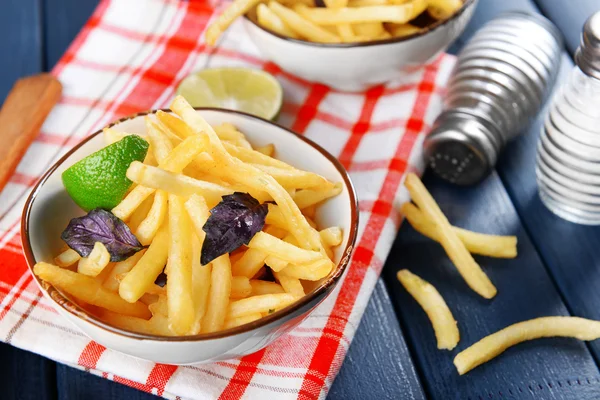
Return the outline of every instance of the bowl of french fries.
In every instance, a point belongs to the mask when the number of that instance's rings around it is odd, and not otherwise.
[[[23,249],[30,269],[40,289],[55,309],[92,339],[106,347],[150,361],[181,365],[210,362],[242,356],[259,350],[300,324],[331,292],[347,267],[358,229],[357,198],[347,173],[335,158],[313,142],[267,120],[239,112],[216,109],[194,109],[179,95],[168,110],[154,110],[119,120],[76,145],[43,176],[26,202],[22,222]],[[128,186],[116,200],[94,191],[99,187],[110,193],[122,177]],[[127,160],[120,177],[118,165],[130,143],[140,144],[133,153],[137,160]],[[84,171],[74,190],[65,178],[74,170]],[[103,200],[110,203],[97,208],[93,201]],[[94,178],[86,184],[86,170]],[[76,191],[88,194],[83,201]],[[109,187],[101,184],[108,175]]]
[[[210,24],[204,37],[209,45],[217,45],[220,36],[237,18],[242,17],[249,36],[265,56],[283,69],[308,81],[315,81],[343,91],[361,91],[376,85],[400,79],[404,71],[411,71],[431,61],[448,47],[462,32],[472,16],[478,0],[268,0],[234,0],[224,12]]]

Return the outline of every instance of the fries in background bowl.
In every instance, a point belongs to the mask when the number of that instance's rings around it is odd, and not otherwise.
[[[79,214],[72,203],[59,196],[60,174],[47,173],[27,203],[24,216],[24,247],[28,262],[45,294],[55,302],[59,311],[96,341],[116,350],[154,361],[181,364],[225,359],[257,350],[255,338],[261,338],[261,348],[295,326],[332,290],[347,264],[357,228],[356,200],[348,176],[336,160],[317,146],[265,120],[234,112],[218,110],[195,111],[180,97],[172,104],[173,114],[160,111],[122,121],[94,136],[74,151],[73,161],[102,147],[102,138],[109,144],[130,134],[138,134],[151,144],[144,162],[132,162],[126,175],[134,184],[112,213],[122,219],[132,234],[142,233],[143,248],[127,258],[108,263],[105,246],[97,245],[87,258],[70,249],[58,253],[60,232],[70,217]],[[223,236],[216,235],[210,221],[220,218],[215,209],[227,206],[227,201],[246,205],[242,214],[245,221],[261,209],[264,226],[238,244],[223,244]],[[65,224],[47,224],[47,209],[58,206]],[[59,173],[72,162],[68,154],[56,167]],[[239,226],[235,221],[223,220],[223,227]],[[36,261],[55,261],[56,265]]]

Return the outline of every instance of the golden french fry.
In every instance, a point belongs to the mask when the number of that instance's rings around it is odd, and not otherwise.
[[[145,293],[140,299],[140,301],[148,306],[158,301],[158,295],[149,293]]]
[[[287,230],[287,222],[280,209],[277,205],[273,204],[269,204],[268,207],[269,210],[266,218],[265,223],[272,226]]]
[[[337,246],[341,244],[343,238],[343,234],[341,228],[337,227],[330,227],[325,229],[324,229],[319,232],[321,239],[325,246],[329,247],[333,247]]]
[[[324,0],[326,7],[331,8],[342,8],[347,6],[348,4],[348,0]]]
[[[122,220],[128,219],[134,212],[148,197],[154,193],[154,189],[142,186],[136,186],[133,190],[129,192],[126,196],[116,207],[112,209],[112,213],[116,216]]]
[[[250,296],[255,296],[259,295],[272,294],[283,293],[285,292],[282,286],[275,282],[267,281],[256,279],[250,279],[249,283],[251,287],[251,292]]]
[[[275,153],[275,148],[274,144],[271,143],[264,146],[257,147],[255,150],[255,151],[260,153],[268,157],[273,157],[274,151]]]
[[[287,293],[280,293],[276,294],[269,294],[254,296],[239,300],[234,301],[229,304],[227,317],[230,319],[239,317],[250,314],[261,313],[271,313],[279,309],[286,307],[295,301],[295,297]]]
[[[323,257],[319,252],[303,249],[286,242],[264,232],[258,232],[248,244],[248,248],[260,250],[269,255],[275,256],[286,261],[301,264],[308,263],[319,260]]]
[[[476,367],[494,358],[510,347],[528,340],[549,337],[571,337],[581,340],[589,341],[600,338],[600,322],[583,318],[567,316],[553,316],[536,318],[511,325],[482,339],[459,353],[454,359],[454,363],[461,376]]]
[[[100,242],[95,242],[92,252],[90,253],[88,257],[80,259],[78,265],[77,272],[88,276],[95,277],[99,275],[110,262],[110,255],[108,251],[104,245]]]
[[[146,319],[150,317],[150,312],[145,304],[139,302],[133,303],[129,303],[122,299],[116,294],[106,289],[97,281],[91,277],[67,270],[51,264],[41,262],[34,265],[34,273],[41,279],[51,284],[57,288],[85,302],[117,313]]]
[[[286,7],[274,1],[269,1],[269,8],[292,30],[300,36],[304,37],[312,41],[327,43],[337,43],[341,42],[340,38],[336,35],[320,27],[312,21],[297,13],[296,11]]]
[[[147,137],[149,141],[155,157],[159,164],[162,163],[173,149],[173,146],[164,132],[161,127],[152,120],[149,115],[144,118],[147,131]]]
[[[224,325],[224,329],[228,329],[243,325],[259,319],[263,317],[261,313],[252,313],[250,314],[246,314],[246,315],[226,320]]]
[[[217,19],[213,21],[206,31],[205,35],[206,43],[212,46],[214,46],[220,36],[231,24],[235,19],[243,15],[259,3],[262,0],[234,0]]]
[[[301,189],[318,187],[320,191],[324,189],[335,186],[324,178],[316,174],[309,172],[299,170],[281,169],[275,167],[258,164],[249,164],[271,176],[281,185],[287,188],[297,188]]]
[[[428,5],[427,10],[430,15],[434,18],[440,20],[446,19],[453,15],[457,11],[462,7],[463,3],[461,0],[428,0]]]
[[[232,145],[228,143],[223,143],[224,146],[228,153],[242,161],[249,163],[255,164],[259,164],[267,166],[275,167],[281,169],[297,170],[297,169],[282,161],[276,159],[257,150],[252,150],[241,148],[237,146]]]
[[[193,194],[199,194],[205,197],[209,203],[216,204],[220,201],[222,196],[233,193],[233,189],[216,184],[207,181],[194,179],[184,175],[167,171],[157,167],[148,166],[134,160],[129,167],[127,171],[127,177],[134,182],[140,184],[136,188],[142,188],[153,191],[156,189],[163,190],[171,194],[183,197],[187,197]]]
[[[476,262],[452,228],[450,224],[431,195],[417,176],[413,173],[409,173],[406,178],[405,185],[409,191],[412,199],[419,207],[422,212],[435,224],[441,243],[449,257],[467,283],[472,289],[483,297],[488,299],[492,298],[496,295],[497,291],[495,287],[481,268]]]
[[[297,191],[294,196],[293,199],[296,204],[300,209],[304,209],[313,205],[318,204],[332,197],[336,196],[341,193],[343,187],[341,183],[335,183],[334,185],[321,190],[322,189],[305,189]]]
[[[156,284],[152,284],[154,285],[149,286],[144,296],[148,294],[153,295],[160,296],[158,295],[166,296],[167,294],[166,289],[166,285],[162,287]]]
[[[299,279],[290,277],[284,274],[276,273],[278,272],[273,272],[275,277],[283,289],[288,293],[298,298],[303,297],[305,294],[304,289]]]
[[[201,329],[203,333],[215,332],[222,329],[227,312],[231,290],[231,284],[232,280],[230,260],[228,254],[225,254],[212,261],[212,270],[208,306],[201,325]]]
[[[57,256],[54,260],[55,264],[61,267],[68,267],[78,262],[82,258],[76,251],[72,249],[68,249],[63,252]]]
[[[252,293],[252,287],[249,278],[245,276],[233,276],[232,278],[230,299],[239,299],[247,297]]]
[[[169,236],[167,226],[163,225],[148,248],[136,264],[131,267],[127,260],[113,270],[119,269],[119,273],[126,272],[129,266],[129,271],[118,285],[119,295],[125,300],[131,303],[135,302],[141,298],[154,283],[156,279],[163,270],[167,261],[169,246]],[[116,271],[113,276],[115,280],[118,278]],[[114,285],[107,282],[106,284]]]
[[[363,36],[372,40],[380,36],[384,31],[384,27],[382,22],[365,22],[363,23],[359,23],[353,24],[353,28],[358,36]]]
[[[206,234],[203,229],[203,227],[210,215],[208,207],[205,200],[200,196],[196,194],[192,194],[189,198],[184,204],[186,210],[194,228],[196,235],[199,240],[200,247],[202,247]]]
[[[298,265],[290,264],[280,271],[281,274],[294,278],[311,281],[316,281],[328,276],[334,267],[334,265],[331,260],[323,259],[313,263],[305,265]]]
[[[183,200],[178,196],[170,194],[168,199],[169,207],[168,229],[169,233],[169,246],[167,264],[165,271],[168,279],[167,290],[168,311],[169,329],[179,334],[185,334],[190,332],[194,323],[194,302],[192,296],[192,227],[184,206]]]
[[[335,9],[323,8],[310,8],[303,5],[298,5],[293,8],[297,13],[313,23],[319,25],[353,24],[371,22],[385,22],[406,23],[414,18],[415,9],[412,2],[401,5],[394,5],[372,6]]]
[[[198,237],[194,236],[192,240],[192,295],[194,303],[194,322],[192,330],[192,334],[198,334],[201,330],[201,322],[206,312],[208,305],[208,299],[210,287],[212,268],[212,264],[202,265],[200,264],[201,252],[201,247],[202,245]]]
[[[139,225],[135,232],[135,234],[142,245],[149,245],[152,241],[165,218],[167,211],[167,192],[159,190],[154,194],[153,203],[146,217]]]
[[[516,236],[504,236],[492,235],[474,232],[456,227],[452,227],[452,229],[463,243],[470,253],[499,258],[515,258],[517,255],[517,240]],[[410,203],[404,203],[400,209],[412,227],[420,233],[436,241],[440,241],[438,231],[433,223],[429,221],[417,207]]]
[[[273,272],[278,272],[282,270],[287,267],[289,263],[286,261],[274,256],[268,256],[264,261],[265,264],[271,268]]]
[[[105,279],[102,285],[107,289],[111,291],[116,292],[119,290],[120,280],[117,280],[117,276],[128,273],[138,262],[147,250],[144,249],[123,261],[116,263],[114,267],[111,270],[109,274]]]
[[[264,264],[266,259],[267,255],[264,251],[257,249],[253,249],[249,248],[249,249],[245,251],[242,257],[233,264],[232,269],[232,274],[235,276],[244,276],[248,278],[252,278],[259,270]]]
[[[162,316],[166,318],[168,314],[168,307],[167,296],[165,295],[161,295],[157,296],[159,297],[157,301],[149,306],[149,309],[153,316],[157,316],[158,315]],[[167,327],[169,322],[165,320]]]
[[[411,35],[421,31],[421,28],[410,24],[397,24],[389,23],[385,25],[387,30],[393,37],[401,37]]]
[[[460,339],[457,323],[443,298],[433,285],[405,269],[398,271],[397,276],[398,280],[423,309],[426,313],[433,327],[437,341],[437,348],[451,350],[456,347]]]
[[[275,179],[259,170],[231,156],[226,150],[213,129],[198,112],[193,109],[182,96],[177,96],[171,104],[171,109],[176,113],[197,133],[204,132],[208,135],[210,143],[210,155],[217,161],[222,162],[222,173],[234,181],[247,185],[256,190],[266,191],[279,206],[288,223],[288,229],[305,249],[321,249],[320,239],[317,232],[309,226],[300,210],[293,201],[287,191],[279,185]]]
[[[238,130],[235,126],[230,123],[222,123],[222,124],[215,126],[214,130],[217,136],[223,141],[228,140],[234,142],[241,140],[245,140],[244,134]]]
[[[289,235],[289,232],[282,228],[280,228],[276,226],[267,225],[263,230],[264,232],[277,238],[282,239]]]
[[[171,113],[160,110],[155,114],[157,118],[158,123],[163,129],[163,131],[169,131],[171,135],[175,136],[182,140],[195,135],[191,129],[179,118]]]
[[[138,227],[147,216],[151,209],[154,202],[154,195],[150,194],[135,210],[131,215],[127,224],[132,232],[137,231]]]
[[[119,314],[111,312],[103,312],[101,318],[109,324],[129,331],[151,335],[166,336],[175,336],[176,334],[168,329],[168,326],[166,317],[159,315],[154,316],[148,320]]]

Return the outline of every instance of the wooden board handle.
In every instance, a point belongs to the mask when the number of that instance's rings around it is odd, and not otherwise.
[[[41,74],[19,79],[14,85],[7,97],[0,111],[0,192],[4,188],[27,149],[36,136],[41,126],[49,113],[61,96],[62,86],[58,80],[49,74]]]

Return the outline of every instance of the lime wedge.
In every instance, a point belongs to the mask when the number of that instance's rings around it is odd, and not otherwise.
[[[99,208],[109,210],[117,206],[124,197],[132,184],[126,176],[127,169],[133,161],[143,161],[149,148],[148,142],[136,135],[130,135],[82,159],[63,172],[62,179],[65,189],[78,206],[87,211]]]
[[[213,107],[241,111],[267,119],[274,119],[278,114],[282,104],[283,91],[278,81],[270,74],[260,70],[245,68],[213,68],[198,71],[187,76],[180,84],[177,89],[177,94],[183,96],[193,107]]]

